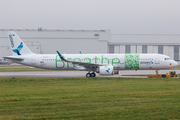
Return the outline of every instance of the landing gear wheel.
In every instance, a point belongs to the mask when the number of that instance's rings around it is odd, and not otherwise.
[[[167,76],[163,74],[162,77],[163,78],[165,78]]]
[[[92,74],[88,73],[87,72],[86,77],[91,77],[91,75]]]
[[[156,74],[158,74],[158,71],[160,70],[156,70]]]
[[[91,77],[95,77],[97,75],[95,73],[91,73]]]

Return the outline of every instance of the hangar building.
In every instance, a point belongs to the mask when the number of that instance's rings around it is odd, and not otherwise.
[[[33,52],[39,54],[56,54],[57,49],[58,50],[62,53],[70,54],[68,53],[76,54],[74,53],[79,54],[79,51],[82,51],[82,53],[107,53],[108,43],[109,40],[111,35],[110,30],[32,30],[26,29],[28,30],[19,30],[13,29],[7,30],[0,30],[0,60],[4,56],[12,55],[10,48],[10,45],[7,34],[7,31],[15,31],[18,35]]]
[[[180,34],[178,35],[171,35],[165,34],[160,35],[156,34],[152,35],[131,35],[129,34],[125,35],[121,35],[117,34],[119,35],[111,35],[111,42],[110,40],[108,44],[109,46],[109,53],[146,53],[155,53],[164,54],[169,56],[173,59],[177,61],[179,61],[180,59]]]
[[[12,54],[10,48],[9,41],[7,37],[7,31],[15,31],[19,36],[34,53],[41,54],[56,54],[56,50],[60,51],[61,53],[65,53],[69,54],[70,53],[79,54],[79,51],[82,51],[82,53],[138,53],[154,53],[165,54],[169,56],[176,61],[180,61],[180,35],[157,35],[159,34],[153,35],[144,35],[135,34],[137,35],[127,34],[111,34],[111,30],[64,30],[30,29],[0,29],[0,60],[3,56],[7,56]]]

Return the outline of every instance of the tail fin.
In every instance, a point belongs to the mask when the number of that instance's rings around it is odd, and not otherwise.
[[[8,37],[10,41],[10,44],[13,56],[17,56],[29,54],[34,54],[26,45],[19,37],[15,32],[11,31],[9,32],[8,33]]]

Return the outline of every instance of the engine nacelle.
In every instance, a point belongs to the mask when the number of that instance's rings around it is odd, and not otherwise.
[[[99,66],[99,67],[96,72],[100,74],[101,75],[113,75],[114,73],[114,67],[112,66]]]

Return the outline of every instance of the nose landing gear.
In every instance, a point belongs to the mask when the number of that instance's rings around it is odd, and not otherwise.
[[[158,74],[158,71],[160,70],[156,70],[156,74]]]
[[[91,74],[89,71],[86,75],[86,77],[96,77],[96,75],[93,71]]]

